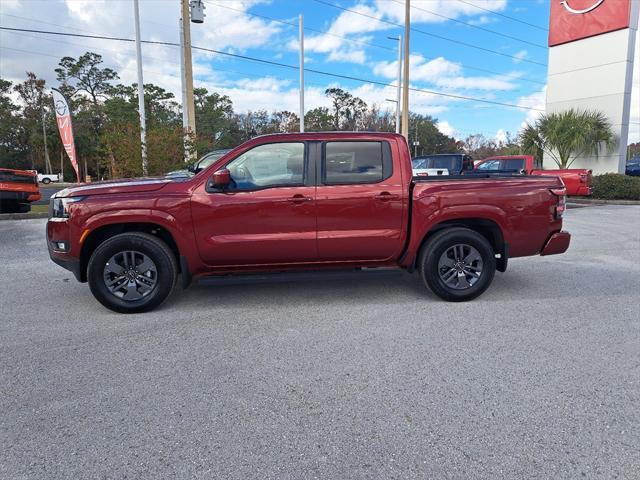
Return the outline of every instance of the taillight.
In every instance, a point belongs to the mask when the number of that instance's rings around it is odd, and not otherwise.
[[[554,209],[554,218],[557,220],[561,220],[566,209],[566,197],[567,191],[564,187],[562,188],[550,189],[550,192],[554,195],[558,197],[557,203]]]
[[[424,172],[425,173],[418,173],[417,176],[429,176],[428,173]]]
[[[584,184],[591,185],[592,176],[592,172],[593,171],[589,170],[585,173],[581,173],[580,176],[580,182]]]

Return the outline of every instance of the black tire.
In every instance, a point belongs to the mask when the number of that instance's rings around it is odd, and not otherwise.
[[[111,310],[121,313],[139,313],[149,311],[159,306],[170,294],[176,282],[178,269],[175,257],[170,248],[160,239],[152,235],[144,233],[133,232],[115,235],[98,246],[92,255],[88,263],[87,277],[91,292],[98,301]],[[134,300],[125,300],[110,291],[106,284],[105,275],[105,269],[110,259],[126,251],[136,251],[146,256],[153,262],[155,269],[155,285],[144,297]]]
[[[435,233],[423,247],[419,257],[419,268],[422,279],[426,286],[439,297],[447,301],[458,302],[471,300],[482,294],[490,285],[495,275],[496,265],[494,250],[486,238],[480,234],[467,228],[457,227],[452,227]],[[453,267],[448,267],[439,265],[443,256],[457,245],[461,245],[466,248],[465,252],[470,252],[472,247],[478,253],[482,263],[481,270],[477,279],[471,276],[465,276],[463,269],[461,274],[456,274]],[[453,280],[459,275],[467,285],[471,282],[475,282],[469,286],[459,286],[455,288],[445,282],[441,275],[446,276],[447,272],[453,272]],[[441,268],[446,272],[441,274]]]
[[[43,178],[42,183],[46,185],[49,185],[47,184],[51,183],[51,179],[47,178]]]
[[[20,213],[29,213],[31,210],[31,204],[29,203],[19,203],[17,207],[17,212]]]

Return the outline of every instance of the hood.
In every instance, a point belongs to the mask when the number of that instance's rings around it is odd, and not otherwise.
[[[159,190],[168,184],[185,179],[183,178],[176,178],[158,177],[156,178],[145,178],[123,179],[82,184],[64,189],[54,194],[55,198],[112,194],[129,193],[147,192]]]

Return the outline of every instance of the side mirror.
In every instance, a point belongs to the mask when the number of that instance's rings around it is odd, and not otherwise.
[[[222,189],[226,188],[231,182],[231,174],[229,170],[225,168],[217,171],[213,174],[212,179],[212,183],[215,188]]]

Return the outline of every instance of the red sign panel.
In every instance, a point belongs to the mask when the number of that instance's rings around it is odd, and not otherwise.
[[[631,0],[551,0],[551,5],[549,39],[549,47],[629,27]]]

